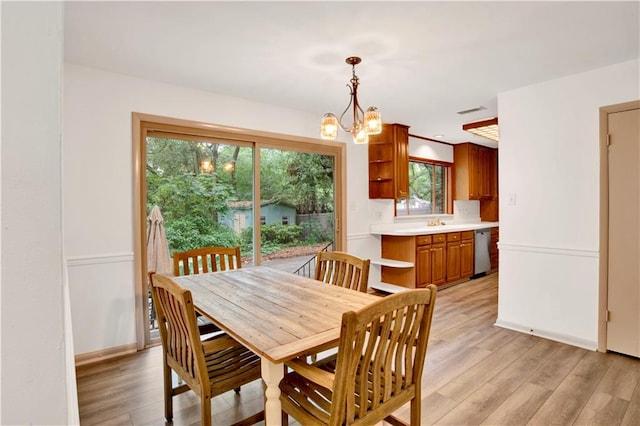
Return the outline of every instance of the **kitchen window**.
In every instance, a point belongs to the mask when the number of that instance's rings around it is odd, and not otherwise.
[[[409,198],[396,201],[396,216],[422,215],[437,214],[445,214],[451,211],[450,200],[451,198],[449,186],[451,174],[451,164],[438,162],[415,158],[410,158],[409,165]]]

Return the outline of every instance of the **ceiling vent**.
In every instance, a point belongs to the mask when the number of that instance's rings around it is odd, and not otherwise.
[[[498,142],[499,137],[498,118],[494,116],[494,118],[463,124],[463,130],[485,138],[489,139],[493,141]]]
[[[465,110],[459,111],[456,113],[461,115],[468,114],[474,112],[485,110],[487,109],[483,106],[478,106],[480,107],[477,107]]]

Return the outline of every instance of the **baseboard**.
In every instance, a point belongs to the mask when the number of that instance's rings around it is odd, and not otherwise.
[[[95,363],[109,359],[131,354],[137,352],[137,346],[135,342],[130,344],[124,345],[87,353],[75,355],[75,363],[76,367]]]
[[[552,340],[589,350],[596,351],[597,349],[597,342],[578,338],[575,337],[552,332],[545,330],[533,329],[533,328],[497,319],[494,325],[503,328]]]

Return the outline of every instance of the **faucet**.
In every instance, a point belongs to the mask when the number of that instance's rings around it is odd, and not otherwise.
[[[427,226],[433,226],[444,225],[444,223],[440,221],[440,218],[438,217],[434,220],[428,221]]]

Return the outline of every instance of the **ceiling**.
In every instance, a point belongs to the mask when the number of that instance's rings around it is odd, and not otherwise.
[[[355,68],[360,81],[359,96],[362,107],[378,106],[384,121],[409,125],[411,134],[452,143],[469,141],[495,147],[493,142],[461,130],[464,123],[497,116],[497,93],[640,57],[640,2],[537,2],[333,2],[265,2],[147,2],[65,2],[64,41],[65,61],[129,75],[310,112],[320,117],[327,112],[341,113],[347,105],[351,67],[344,62],[347,56],[360,56],[363,62]],[[484,110],[462,115],[456,112],[479,107]]]

